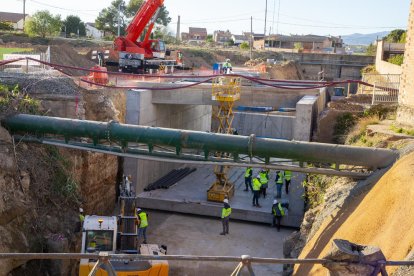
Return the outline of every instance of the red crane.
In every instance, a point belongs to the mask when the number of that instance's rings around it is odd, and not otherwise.
[[[144,71],[148,68],[158,68],[160,64],[170,64],[171,62],[164,60],[166,52],[166,48],[164,42],[160,40],[153,40],[149,39],[160,9],[164,2],[164,0],[146,0],[136,14],[126,30],[126,35],[117,37],[114,42],[114,46],[115,54],[118,54],[119,62],[119,68],[123,71],[137,72],[139,69]],[[145,37],[143,41],[137,41],[144,32],[147,29]]]

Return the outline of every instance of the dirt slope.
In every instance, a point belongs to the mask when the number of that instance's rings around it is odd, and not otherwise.
[[[299,258],[321,258],[331,249],[331,243],[333,239],[345,239],[359,244],[372,245],[380,247],[388,260],[403,260],[411,250],[414,244],[414,234],[412,222],[414,221],[414,213],[412,209],[414,206],[414,189],[412,186],[412,180],[414,177],[414,152],[400,159],[367,194],[362,194],[354,200],[350,205],[335,212],[325,220],[315,235],[308,241]],[[319,265],[314,267],[302,265],[295,269],[295,275],[326,275],[327,270]],[[396,268],[389,268],[386,271],[393,272]]]

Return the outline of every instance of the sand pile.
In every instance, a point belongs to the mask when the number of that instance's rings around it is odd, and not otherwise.
[[[403,260],[414,246],[414,233],[413,229],[414,215],[413,209],[414,205],[414,188],[411,183],[414,176],[414,153],[410,153],[397,162],[367,194],[362,194],[357,197],[348,205],[335,212],[325,220],[320,228],[304,248],[299,258],[321,258],[330,250],[333,239],[345,239],[359,244],[379,246],[388,260]],[[319,265],[313,267],[308,265],[302,265],[295,268],[295,275],[326,275],[327,270]],[[388,272],[396,271],[396,267],[387,267]]]
[[[89,59],[85,55],[81,55],[70,46],[66,45],[58,45],[60,46],[53,45],[51,48],[51,63],[66,65],[71,66],[84,68],[89,69],[95,65],[97,63]],[[71,69],[64,69],[64,71],[72,75],[76,76],[80,76],[89,74],[88,72],[79,70]]]

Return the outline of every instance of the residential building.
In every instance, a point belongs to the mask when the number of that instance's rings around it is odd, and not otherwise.
[[[87,37],[91,37],[95,39],[99,39],[103,37],[104,37],[104,32],[96,28],[95,23],[91,23],[89,22],[85,24],[86,34]]]
[[[267,36],[262,39],[258,40],[255,39],[254,46],[257,49],[278,49],[282,51],[296,49],[305,52],[322,52],[341,53],[345,51],[341,37],[326,36],[308,35],[292,35],[288,36],[284,35],[270,35],[272,36]]]
[[[11,23],[14,29],[17,30],[23,30],[24,24],[24,18],[28,19],[29,17],[27,14],[25,15],[21,13],[14,13],[4,12],[0,12],[0,22],[6,22]]]
[[[223,44],[231,40],[232,39],[232,35],[230,31],[229,30],[225,31],[217,30],[219,31],[214,31],[213,36],[214,43],[215,42],[219,44]]]
[[[239,45],[243,43],[244,42],[249,42],[248,36],[247,38],[245,35],[232,35],[232,40],[233,40],[235,45]]]
[[[190,43],[194,43],[198,44],[206,41],[207,37],[207,29],[205,28],[201,28],[189,27],[189,32],[187,33],[183,32],[181,33],[181,37],[182,41],[187,41]]]

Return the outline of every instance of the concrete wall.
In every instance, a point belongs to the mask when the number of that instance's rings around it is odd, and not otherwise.
[[[131,90],[127,92],[126,123],[128,124],[145,125],[150,126],[205,131],[210,131],[211,125],[211,106],[201,105],[178,105],[152,104],[151,101],[153,96],[151,91],[147,90]],[[135,183],[137,193],[142,192],[144,188],[150,183],[158,179],[173,169],[180,167],[180,165],[173,163],[149,161],[129,158],[125,158],[124,163],[124,175],[132,175],[133,182]]]
[[[242,112],[235,112],[235,116],[233,121],[233,125],[237,130],[240,135],[249,135],[254,134],[259,137],[304,141],[310,141],[317,121],[318,116],[322,113],[326,106],[327,100],[327,89],[320,89],[319,95],[306,95],[296,103],[296,112],[283,113],[277,112],[264,113]]]
[[[402,67],[403,73],[402,73],[399,96],[399,106],[397,114],[397,122],[407,125],[413,126],[414,124],[413,118],[414,110],[414,44],[414,1],[411,1],[409,23],[408,21],[407,38],[406,46],[405,50],[404,63]]]
[[[235,117],[232,125],[237,129],[239,135],[243,135],[247,136],[253,134],[254,134],[258,137],[262,137],[282,139],[293,140],[293,130],[295,122],[295,116],[283,115],[279,113],[262,113],[240,112],[235,112]]]
[[[312,90],[291,90],[260,86],[243,86],[241,92],[241,99],[236,102],[235,106],[271,106],[278,110],[281,107],[289,107],[294,108],[296,104],[303,96],[310,95],[318,95],[320,91],[316,89]],[[218,103],[211,99],[211,84],[205,84],[187,89],[180,89],[168,91],[153,91],[152,104],[171,104],[178,105],[182,104],[201,105],[215,105]],[[178,86],[183,84],[174,84]]]
[[[379,41],[377,45],[377,51],[375,64],[376,70],[377,71],[381,74],[402,74],[402,67],[388,62],[383,60],[384,50],[384,41]]]

